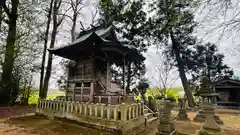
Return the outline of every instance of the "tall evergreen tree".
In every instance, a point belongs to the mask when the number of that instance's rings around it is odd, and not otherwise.
[[[10,9],[7,5],[7,2],[9,1],[3,0],[0,3],[0,5],[3,9],[8,18],[8,22],[7,20],[8,26],[8,33],[6,43],[5,57],[4,60],[2,78],[1,82],[0,99],[0,104],[7,104],[10,99],[10,95],[11,91],[14,91],[12,79],[13,79],[12,73],[14,64],[14,50],[16,38],[17,24],[18,12],[19,0],[11,0],[11,7]]]
[[[190,51],[192,52],[185,55],[183,55],[185,62],[187,68],[192,77],[192,82],[199,82],[200,80],[200,76],[204,73],[206,73],[210,79],[211,81],[215,81],[218,78],[222,76],[226,76],[231,77],[233,76],[233,70],[229,68],[226,64],[223,63],[224,57],[224,55],[218,52],[218,49],[216,45],[214,44],[209,43],[202,45],[203,44],[199,44],[193,47],[195,48]]]
[[[144,26],[146,25],[146,14],[143,10],[143,5],[145,4],[143,0],[130,1],[122,0],[118,0],[114,1],[110,0],[101,0],[100,3],[100,13],[101,17],[99,22],[101,23],[105,23],[107,25],[114,23],[117,28],[120,38],[125,41],[130,46],[136,47],[140,52],[146,51],[146,49],[147,45],[145,41],[148,36],[148,34]],[[139,77],[145,74],[145,67],[144,62],[126,62],[125,65],[125,72],[118,71],[117,75],[122,76],[122,82],[126,82],[126,87],[127,93],[129,92],[131,84],[135,82],[133,81],[140,78]]]
[[[194,36],[193,35],[194,28],[195,28],[197,24],[194,20],[194,16],[192,12],[190,7],[191,1],[185,0],[187,1],[175,0],[165,0],[163,1],[154,1],[151,5],[152,9],[154,12],[153,19],[150,20],[150,24],[149,29],[153,29],[153,33],[154,37],[158,43],[160,42],[165,45],[165,51],[170,57],[178,69],[180,78],[186,95],[188,100],[188,102],[191,107],[195,105],[192,92],[191,92],[186,74],[186,70],[184,62],[182,55],[183,54],[187,51],[188,51],[189,47],[195,44],[196,40]]]

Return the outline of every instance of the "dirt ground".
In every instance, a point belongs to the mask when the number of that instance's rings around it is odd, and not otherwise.
[[[4,107],[0,107],[0,135],[111,135],[111,133],[101,131],[87,128],[77,125],[64,123],[62,122],[44,119],[40,117],[28,116],[8,119],[11,117],[22,115],[26,115],[30,113],[34,113],[35,107],[33,106],[27,106],[23,107],[17,106],[18,107],[10,108]],[[226,110],[221,110],[217,110],[218,114],[225,123],[221,128],[225,130],[224,131],[225,135],[240,135],[240,111],[230,110],[224,109]],[[201,123],[176,121],[176,128],[178,132],[188,134],[195,134],[196,130],[200,129]],[[155,135],[157,130],[155,124],[149,131],[148,135]],[[196,113],[192,112],[188,114],[190,119],[193,119]]]

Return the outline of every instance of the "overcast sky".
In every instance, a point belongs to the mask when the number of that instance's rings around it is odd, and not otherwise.
[[[227,28],[225,32],[221,31],[224,29],[214,29],[219,26],[224,22],[229,21],[239,12],[240,6],[238,3],[234,3],[235,5],[233,9],[229,9],[225,16],[220,15],[217,8],[213,7],[209,8],[205,8],[204,10],[200,10],[196,11],[196,20],[201,24],[195,33],[197,37],[205,42],[210,42],[215,43],[219,46],[219,51],[225,55],[224,62],[229,66],[234,69],[235,75],[240,76],[240,68],[239,70],[240,62],[238,52],[239,52],[238,45],[239,41],[239,36],[235,29],[228,29]],[[145,54],[144,54],[146,58],[145,62],[147,69],[146,75],[150,81],[154,84],[156,83],[155,79],[151,78],[157,78],[157,76],[155,68],[158,63],[159,65],[159,57],[156,53],[156,46],[151,46]],[[53,66],[54,72],[50,81],[50,89],[57,89],[56,81],[59,76],[62,75],[62,68],[58,65],[61,59],[60,57],[55,57],[53,62]],[[56,46],[60,46],[68,43],[70,41],[65,39],[70,34],[65,31],[70,29],[69,22],[65,21],[61,28],[62,29],[56,43]],[[92,20],[92,16],[91,12],[94,12],[94,6],[97,1],[93,0],[87,4],[93,5],[84,9],[84,14],[80,17],[85,21],[83,21],[85,26],[89,26]],[[39,87],[39,75],[34,76],[35,87]],[[179,78],[174,84],[174,86],[182,86]],[[77,32],[79,32],[81,28],[77,27]],[[177,76],[177,74],[176,74],[172,76]],[[235,1],[238,2],[238,0]],[[240,29],[240,27],[237,28]]]

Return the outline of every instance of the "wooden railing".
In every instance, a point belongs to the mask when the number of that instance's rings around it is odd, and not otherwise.
[[[121,104],[124,98],[124,96],[118,96],[112,95],[109,95],[105,96],[94,96],[94,102],[98,103],[113,104]]]
[[[144,111],[144,105],[141,103],[136,103],[128,105],[123,103],[118,105],[114,105],[108,104],[109,105],[96,103],[97,104],[89,103],[83,103],[71,101],[55,100],[47,100],[39,99],[37,104],[36,113],[44,115],[70,119],[77,119],[82,117],[95,118],[106,119],[112,121],[129,121],[134,120],[138,118],[143,115]]]

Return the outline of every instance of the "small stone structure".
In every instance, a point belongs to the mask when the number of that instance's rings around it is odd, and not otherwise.
[[[72,101],[54,100],[45,100],[39,99],[38,104],[36,110],[36,115],[42,115],[51,118],[61,118],[76,121],[81,124],[84,124],[84,126],[94,127],[102,129],[106,129],[106,130],[115,132],[117,134],[126,135],[134,133],[132,132],[140,131],[145,129],[144,105],[140,103],[128,104],[123,103],[118,105],[104,104],[100,104],[77,102]]]
[[[206,120],[206,114],[213,115],[214,119],[215,119],[216,123],[220,124],[224,124],[222,120],[220,120],[219,115],[218,117],[215,113],[213,104],[215,99],[218,95],[219,94],[215,93],[213,89],[210,84],[212,84],[211,83],[208,77],[204,76],[201,79],[200,89],[196,94],[196,95],[201,97],[201,102],[199,106],[199,110],[197,114],[193,120],[199,122],[205,122]]]
[[[158,130],[156,134],[157,135],[177,135],[177,131],[176,131],[174,123],[172,118],[171,111],[171,110],[173,106],[169,101],[165,101],[164,103],[160,104],[159,105],[159,111],[158,109],[159,113],[158,118],[159,121],[158,126]]]
[[[201,104],[198,112],[194,119],[194,121],[201,122],[205,122],[206,120],[206,115],[211,114],[209,115],[213,115],[214,118],[216,123],[221,125],[225,124],[223,122],[218,115],[215,114],[214,107],[211,103],[204,103],[202,104]]]
[[[221,129],[216,122],[215,123],[214,116],[212,115],[207,115],[206,121],[199,131],[198,131],[196,135],[223,135],[222,131],[221,130]]]
[[[187,113],[186,108],[179,108],[179,112],[178,115],[177,120],[186,121],[190,121],[190,119],[188,117]]]
[[[177,101],[179,101],[179,111],[178,115],[177,120],[188,121],[190,120],[188,117],[186,108],[185,103],[186,99],[185,98]]]

